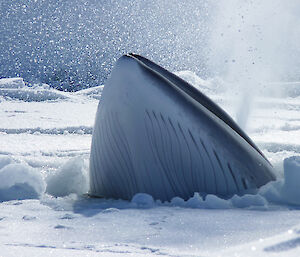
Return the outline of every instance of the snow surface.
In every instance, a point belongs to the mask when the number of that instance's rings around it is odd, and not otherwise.
[[[88,166],[92,129],[96,111],[103,87],[83,90],[75,93],[59,92],[44,85],[26,86],[21,79],[0,80],[1,90],[12,89],[18,84],[19,95],[9,90],[0,97],[0,256],[100,256],[155,256],[159,255],[174,256],[268,256],[272,253],[276,256],[300,256],[300,192],[299,188],[300,170],[300,98],[297,94],[280,97],[274,95],[257,97],[252,103],[246,130],[258,145],[274,166],[278,180],[265,185],[254,195],[235,196],[227,200],[222,199],[210,194],[204,199],[197,193],[187,201],[177,197],[168,202],[155,201],[150,195],[136,194],[131,201],[89,198],[86,194],[88,190]],[[235,95],[226,94],[222,80],[202,80],[189,70],[177,73],[194,84],[218,103],[235,118],[238,104]],[[35,91],[39,92],[39,97],[34,96]],[[22,97],[28,92],[28,98]],[[285,89],[284,83],[281,88]]]

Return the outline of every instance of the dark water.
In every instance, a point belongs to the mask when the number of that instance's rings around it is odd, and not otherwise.
[[[109,75],[115,61],[124,53],[133,52],[143,55],[171,70],[188,70],[196,72],[198,76],[205,78],[218,76],[248,88],[265,81],[300,80],[300,51],[298,45],[300,37],[300,26],[299,19],[300,3],[296,0],[287,1],[273,0],[260,1],[216,0],[191,0],[181,1],[159,0],[13,0],[0,0],[0,78],[20,76],[29,82],[42,82],[63,90],[74,91],[84,88],[103,84]]]
[[[208,30],[209,8],[207,1],[203,0],[185,1],[184,3],[177,1],[153,0],[135,0],[106,1],[92,0],[67,0],[63,1],[53,0],[9,1],[1,0],[0,13],[0,77],[8,77],[19,76],[28,81],[44,82],[56,87],[69,90],[76,90],[101,84],[106,80],[116,59],[125,53],[135,52],[146,56],[173,70],[191,69],[206,76],[208,72],[205,63],[208,48],[206,47]]]

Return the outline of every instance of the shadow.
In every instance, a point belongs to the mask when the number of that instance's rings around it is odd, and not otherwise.
[[[281,252],[290,250],[300,246],[300,237],[297,237],[297,238],[289,240],[276,244],[275,245],[264,248],[264,251],[269,252]]]
[[[119,210],[130,209],[146,209],[154,207],[154,205],[150,207],[151,206],[145,206],[137,204],[136,203],[124,200],[120,200],[101,198],[96,198],[88,196],[83,196],[74,202],[73,207],[73,212],[87,217],[91,217],[100,213],[109,213],[118,212]]]

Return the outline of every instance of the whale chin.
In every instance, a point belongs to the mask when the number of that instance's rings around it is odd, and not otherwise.
[[[131,199],[136,193],[147,193],[158,199],[165,201],[177,196],[187,200],[197,191],[202,195],[213,194],[226,198],[236,194],[240,195],[251,192],[270,181],[275,179],[272,166],[251,140],[223,110],[202,93],[188,83],[142,56],[129,54],[121,57],[117,62],[103,91],[98,108],[93,133],[90,160],[90,195],[111,198]]]

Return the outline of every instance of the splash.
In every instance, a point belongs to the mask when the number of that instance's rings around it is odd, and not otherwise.
[[[299,81],[300,73],[298,68],[300,63],[299,61],[300,51],[296,44],[300,38],[300,24],[298,20],[297,14],[300,10],[300,5],[299,1],[281,1],[277,0],[273,1],[245,1],[232,0],[228,1],[219,1],[215,8],[214,17],[211,26],[211,35],[209,44],[211,49],[209,61],[210,70],[215,76],[219,76],[228,83],[227,90],[230,94],[239,99],[236,105],[236,118],[239,124],[245,128],[251,110],[256,97],[263,95],[268,96],[273,95],[279,95],[284,92],[283,87],[287,87],[288,83],[281,83],[284,81]]]

